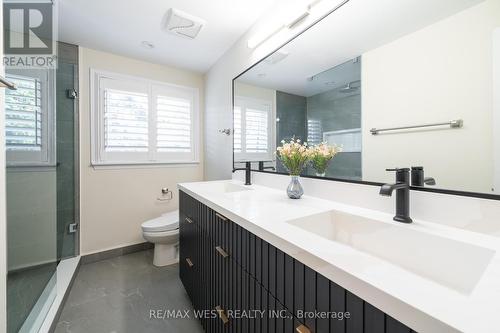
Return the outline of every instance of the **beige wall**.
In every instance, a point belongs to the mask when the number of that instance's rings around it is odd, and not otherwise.
[[[81,218],[80,222],[80,246],[82,255],[138,243],[144,242],[141,233],[141,222],[159,216],[162,212],[178,209],[178,196],[176,183],[203,180],[203,164],[159,167],[108,169],[95,169],[90,166],[90,119],[89,72],[91,68],[103,70],[146,78],[159,81],[198,88],[200,92],[200,115],[204,112],[204,91],[203,76],[192,72],[154,64],[80,47],[80,156],[81,160],[80,203]],[[162,203],[156,200],[162,187],[167,187],[174,191],[174,200]],[[203,160],[203,152],[200,150],[200,160]],[[204,147],[200,141],[199,147]],[[204,135],[200,133],[200,140]]]
[[[494,28],[500,26],[500,1],[488,0],[480,4],[386,45],[363,54],[362,71],[363,92],[362,96],[363,158],[363,179],[375,181],[393,181],[394,175],[384,171],[387,167],[422,165],[426,167],[426,175],[435,177],[439,188],[484,192],[490,192],[493,185],[493,146],[492,122],[493,98],[492,41]],[[368,134],[370,128],[378,128],[425,123],[441,122],[460,118],[464,120],[464,129],[442,130],[373,136]]]
[[[276,91],[275,90],[259,87],[244,83],[236,81],[234,83],[234,96],[236,97],[240,96],[241,97],[245,97],[263,100],[274,101],[275,104]]]

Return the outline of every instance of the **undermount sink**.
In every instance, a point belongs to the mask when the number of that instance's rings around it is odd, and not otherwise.
[[[232,193],[236,192],[247,191],[251,189],[245,186],[226,182],[209,182],[202,185],[206,187],[206,190],[211,192],[218,193]]]
[[[333,210],[326,212],[288,221],[288,223],[333,242],[342,243],[362,252],[376,257],[418,275],[463,293],[468,293],[472,291],[495,254],[494,250],[412,229],[409,226],[367,218]]]

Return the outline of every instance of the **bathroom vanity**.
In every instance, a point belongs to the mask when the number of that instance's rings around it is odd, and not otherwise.
[[[218,310],[216,319],[200,319],[206,332],[381,332],[482,332],[492,327],[499,327],[499,319],[493,314],[497,305],[493,300],[495,274],[484,274],[487,269],[493,272],[499,267],[495,243],[491,242],[492,248],[474,245],[480,239],[467,238],[466,233],[456,232],[417,220],[411,225],[394,222],[389,214],[307,196],[300,200],[291,200],[281,191],[259,185],[245,186],[240,182],[234,180],[180,184],[180,276],[196,310]],[[248,310],[265,310],[263,317],[247,318],[253,311]],[[314,317],[301,316],[304,311]],[[489,244],[482,239],[480,244]]]
[[[294,258],[185,192],[180,193],[180,277],[196,310],[217,310],[218,318],[200,320],[206,332],[358,332],[363,332],[363,327],[369,327],[369,332],[411,332],[409,328],[394,319]],[[318,318],[302,318],[300,311],[307,312],[313,315],[316,311]],[[348,312],[349,319],[343,317]],[[232,316],[229,310],[235,311]],[[223,190],[231,191],[230,187]],[[223,186],[233,186],[229,183]]]
[[[498,223],[500,191],[500,98],[496,92],[500,91],[500,0],[410,1],[394,1],[382,3],[371,1],[342,1],[330,14],[315,22],[313,3],[296,26],[297,36],[281,45],[274,34],[251,52],[251,66],[233,79],[232,108],[222,108],[219,102],[208,107],[207,115],[225,116],[224,109],[234,111],[222,123],[230,128],[219,128],[217,140],[208,134],[213,145],[234,148],[220,156],[233,155],[233,181],[181,184],[181,276],[196,309],[220,309],[220,319],[202,321],[206,331],[281,332],[484,332],[500,332],[500,228]],[[299,200],[289,200],[285,194],[290,169],[280,152],[290,150],[290,141],[317,152],[337,151],[326,163],[324,154],[312,154],[300,173],[306,195]],[[234,310],[283,309],[290,318],[234,319],[228,314]],[[300,318],[299,311],[349,312],[350,319]],[[230,178],[229,168],[213,158],[217,169],[227,169],[223,174],[208,172],[211,177]],[[209,125],[206,133],[212,133],[215,125]],[[216,101],[230,100],[221,94]],[[395,192],[395,199],[382,198]],[[243,167],[247,185],[243,186]]]

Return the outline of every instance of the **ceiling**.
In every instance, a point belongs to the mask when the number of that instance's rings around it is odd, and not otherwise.
[[[255,22],[272,4],[274,0],[125,0],[59,0],[59,40],[66,42],[160,64],[169,65],[201,72],[207,71]],[[172,7],[205,20],[206,23],[195,40],[178,37],[162,30],[161,24],[167,10]],[[143,40],[154,44],[154,49],[147,49],[140,45]]]
[[[253,85],[282,91],[302,96],[309,96],[345,85],[350,82],[359,79],[359,71],[352,71],[344,66],[333,71],[326,70],[353,59],[368,51],[395,40],[405,35],[416,31],[485,0],[350,0],[349,2],[279,50],[288,55],[282,60],[274,64],[264,60],[239,78],[242,82]],[[328,87],[324,85],[330,81],[335,81]],[[311,76],[318,80],[310,80]]]

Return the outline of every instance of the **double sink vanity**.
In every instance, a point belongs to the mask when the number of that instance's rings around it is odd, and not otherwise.
[[[344,0],[319,19],[315,9],[328,1],[311,1],[307,11],[286,32],[293,30],[294,38],[282,45],[273,36],[247,53],[253,59],[260,59],[232,80],[232,108],[221,104],[227,96],[223,94],[211,108],[227,128],[217,128],[220,135],[210,141],[212,160],[223,161],[232,153],[233,180],[181,184],[181,277],[196,309],[219,309],[217,319],[201,321],[207,332],[364,332],[460,332],[483,333],[500,332],[500,54],[500,0],[406,1]],[[233,310],[283,309],[291,318],[269,316],[250,321],[233,315]],[[208,180],[229,178],[230,166],[216,163],[215,167],[206,166]],[[338,318],[304,317],[302,313],[336,314]],[[206,127],[208,135],[213,131],[212,125]]]
[[[410,224],[395,222],[390,214],[309,196],[291,201],[283,191],[255,184],[247,187],[237,180],[180,184],[180,264],[181,278],[196,309],[218,309],[218,318],[201,320],[206,332],[345,332],[489,332],[492,327],[500,327],[500,319],[496,313],[499,308],[500,292],[500,263],[498,242],[492,237],[418,220]],[[241,315],[245,310],[265,310],[264,315],[252,320]],[[272,316],[273,311],[283,311],[290,316]]]

